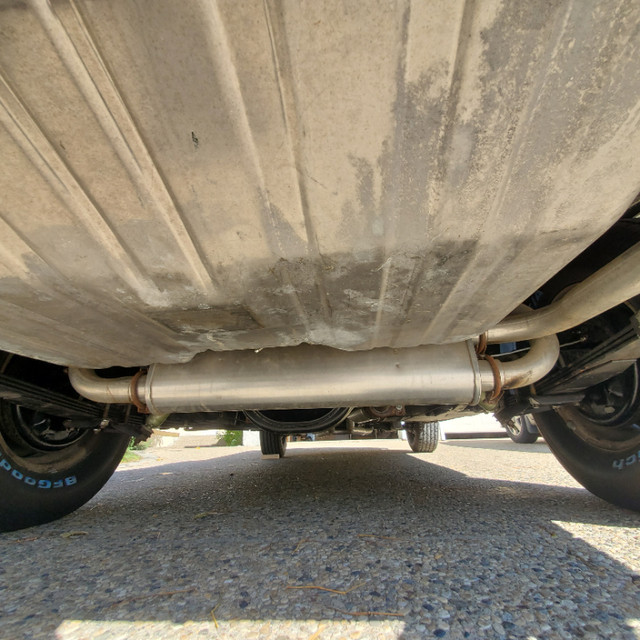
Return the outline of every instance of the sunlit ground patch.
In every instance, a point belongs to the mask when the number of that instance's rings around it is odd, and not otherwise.
[[[363,619],[347,621],[285,620],[244,620],[190,621],[180,624],[164,621],[121,621],[65,620],[56,630],[56,640],[78,640],[98,637],[102,640],[145,640],[207,638],[225,639],[282,638],[313,640],[327,640],[340,638],[359,639],[364,640],[374,638],[394,639],[402,637],[405,627],[404,622],[396,620],[375,620]]]

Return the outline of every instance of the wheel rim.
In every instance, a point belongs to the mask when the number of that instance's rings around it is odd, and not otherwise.
[[[79,440],[83,434],[82,430],[65,428],[63,419],[52,416],[17,405],[14,409],[16,432],[31,446],[40,451],[52,451],[61,449]]]
[[[616,427],[629,420],[637,408],[639,392],[639,377],[638,362],[624,372],[587,391],[584,399],[580,404],[578,408],[581,413],[592,422],[604,426]],[[630,389],[631,393],[624,393]]]
[[[569,428],[581,439],[593,447],[606,452],[615,452],[633,446],[640,446],[640,360],[636,362],[620,374],[586,390],[584,399],[577,406],[558,409],[558,413],[562,416]],[[638,300],[617,306],[605,314],[595,318],[586,324],[587,336],[593,336],[592,341],[597,343],[609,338],[619,331],[628,326],[630,315],[638,310]]]
[[[640,407],[638,364],[636,363],[631,369],[587,391],[585,398],[577,407],[561,409],[557,412],[564,418],[567,425],[577,436],[590,445],[602,451],[615,452],[640,445],[640,422],[638,418]]]
[[[515,416],[506,426],[508,432],[516,437],[521,435],[522,431],[522,418],[519,416]]]
[[[76,430],[65,428],[63,419],[54,417],[2,401],[0,405],[0,441],[4,453],[10,460],[33,473],[47,473],[52,469],[63,470],[76,463],[86,455],[87,447],[91,448],[95,435],[93,430]]]

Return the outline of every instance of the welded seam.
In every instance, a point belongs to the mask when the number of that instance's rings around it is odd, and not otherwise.
[[[263,0],[263,11],[270,44],[272,63],[277,86],[283,124],[286,134],[288,155],[291,159],[291,164],[295,167],[295,159],[292,146],[286,107],[282,87],[283,81],[281,77],[280,68],[275,42],[275,36],[272,23],[267,5],[267,0]],[[306,313],[298,292],[290,275],[288,266],[287,265],[282,275],[288,286],[295,310],[308,336],[310,329],[310,324],[309,319]],[[305,222],[305,233],[307,237],[307,249],[309,245],[309,236],[304,213],[301,203],[299,190],[298,193],[301,213]],[[299,189],[298,176],[296,176],[296,183]]]
[[[61,347],[61,343],[53,343],[50,339],[38,338],[38,331],[35,335],[32,331],[27,335],[11,330],[3,317],[3,308],[4,304],[0,299],[0,322],[2,325],[2,345],[3,349],[10,353],[19,355],[30,358],[37,356],[51,363],[65,366],[69,364],[69,353]],[[95,358],[94,362],[98,362],[101,357],[104,361],[104,355],[96,357],[94,352],[91,357]],[[24,348],[25,342],[25,338],[28,338],[28,343],[31,350]]]
[[[243,94],[238,71],[234,62],[232,48],[217,1],[215,0],[206,4],[206,12],[212,37],[210,45],[212,55],[222,89],[222,97],[249,168],[252,180],[257,187],[262,223],[267,238],[274,237],[276,246],[274,248],[279,257],[287,256],[287,249],[283,244],[279,222],[274,213],[270,199],[260,156],[249,117],[248,106]],[[292,305],[304,326],[308,327],[308,321],[296,292],[287,264],[281,264],[277,275],[285,291],[292,301]]]
[[[611,147],[616,148],[614,142],[622,138],[627,145],[630,136],[638,130],[640,121],[640,100],[628,114],[627,118],[618,126],[608,142],[600,147],[597,158],[591,158],[584,167],[589,169],[591,177],[586,179],[587,183],[590,180],[597,180],[601,177],[603,170],[601,157],[607,157]],[[602,218],[607,219],[619,218],[628,208],[640,201],[640,195],[637,190],[640,188],[640,179],[633,187],[629,189],[629,203],[622,211],[618,205],[611,209],[611,214],[607,211],[602,211]],[[628,7],[626,0],[621,0],[610,17],[610,24],[617,24],[620,22],[622,9]],[[601,53],[610,43],[606,41],[597,53]],[[556,213],[553,210],[550,214]]]
[[[54,293],[60,298],[67,301],[71,305],[83,305],[102,316],[115,315],[119,324],[124,320],[127,324],[127,336],[136,330],[136,324],[144,325],[145,336],[149,337],[149,332],[163,342],[166,347],[183,349],[174,332],[165,325],[156,321],[128,306],[114,300],[115,304],[109,304],[110,298],[94,296],[84,290],[78,289],[73,281],[42,255],[27,236],[18,228],[0,214],[0,226],[4,226],[0,237],[13,236],[8,244],[14,251],[10,253],[4,252],[0,259],[11,260],[13,264],[12,273],[18,273],[23,270],[23,262],[14,254],[20,251],[21,257],[31,253],[31,259],[39,263],[43,271],[47,271],[53,281],[46,282],[40,277],[34,275],[35,269],[29,269],[29,276],[38,284],[39,290],[32,284],[27,284],[34,292],[34,300],[41,292]],[[78,345],[83,345],[85,341],[80,341]]]
[[[446,101],[447,109],[441,121],[436,152],[436,179],[430,183],[428,200],[430,213],[434,215],[439,204],[449,167],[450,158],[445,156],[445,152],[452,138],[455,125],[455,117],[459,108],[460,92],[468,49],[469,39],[467,35],[470,31],[475,13],[475,0],[465,0],[461,11],[455,38],[456,44],[452,62]],[[401,302],[401,306],[405,320],[398,328],[395,335],[395,340],[400,336],[403,328],[409,320],[417,295],[418,290],[427,267],[427,261],[432,257],[428,254],[423,254],[419,264],[415,266]],[[432,331],[433,326],[442,312],[444,304],[438,309],[437,317],[424,329],[417,344],[426,344],[430,341],[429,336]]]
[[[385,221],[383,266],[380,281],[380,288],[378,298],[375,321],[371,346],[378,346],[389,285],[393,264],[393,258],[390,247],[396,244],[389,239],[397,233],[397,217],[394,211],[397,201],[399,178],[401,169],[400,150],[403,144],[407,118],[407,58],[409,46],[409,40],[411,13],[411,0],[406,0],[402,14],[402,20],[400,36],[400,45],[397,52],[396,83],[397,88],[393,144],[391,155],[391,169],[386,189],[381,195],[381,217]],[[396,327],[391,344],[393,345],[400,331],[400,327]]]
[[[437,164],[437,180],[432,183],[432,194],[430,202],[434,211],[439,203],[441,196],[441,190],[445,184],[445,180],[449,172],[451,158],[444,153],[452,138],[455,126],[456,115],[459,109],[460,95],[468,49],[470,39],[468,35],[471,30],[476,6],[475,0],[465,0],[460,15],[456,37],[456,45],[452,63],[447,94],[447,109],[442,121],[438,137],[438,143],[436,152]],[[440,185],[440,191],[436,186]]]
[[[497,214],[502,208],[507,188],[511,179],[513,169],[520,157],[524,142],[527,138],[526,134],[530,129],[533,117],[540,102],[544,88],[551,75],[550,71],[553,67],[551,63],[555,58],[560,46],[569,21],[570,16],[573,10],[573,0],[571,0],[567,6],[565,17],[560,26],[552,47],[547,49],[547,53],[537,66],[541,71],[532,87],[523,115],[518,121],[512,143],[508,161],[505,163],[498,190],[482,227],[483,229],[494,220]]]
[[[302,128],[299,115],[299,103],[292,75],[291,57],[287,33],[276,8],[272,8],[267,0],[262,1],[270,39],[283,119],[287,136],[287,143],[295,172],[300,208],[303,215],[308,247],[315,269],[316,285],[325,322],[333,335],[334,329],[330,322],[332,311],[322,266],[323,259],[313,219],[310,210],[306,184],[302,150],[300,144]],[[281,5],[278,11],[282,12]]]
[[[126,171],[137,188],[146,195],[167,227],[190,267],[202,293],[209,295],[214,292],[211,275],[201,251],[196,245],[193,235],[187,229],[173,197],[140,133],[131,113],[121,95],[75,2],[69,0],[78,26],[96,64],[91,65],[93,74],[87,66],[92,62],[82,56],[70,33],[47,0],[29,0],[41,24],[72,78],[111,144]]]
[[[501,177],[498,189],[488,213],[478,231],[478,235],[485,235],[484,231],[490,222],[494,222],[503,202],[511,176],[511,171],[519,158],[534,113],[540,101],[543,89],[550,76],[551,63],[562,41],[573,7],[573,2],[569,2],[564,19],[556,30],[557,34],[553,41],[553,45],[547,48],[542,60],[538,63],[536,68],[542,70],[531,89],[523,117],[518,120],[508,160],[505,165]],[[456,283],[449,292],[441,307],[439,317],[449,319],[448,323],[435,332],[430,338],[436,342],[442,342],[445,336],[451,335],[455,316],[451,316],[448,311],[452,305],[459,306],[456,295],[462,287],[467,289],[473,288],[478,272],[482,274],[483,281],[475,283],[475,287],[481,287],[484,282],[491,281],[496,271],[502,272],[503,264],[489,273],[484,269],[477,267],[478,255],[474,254],[467,262]]]
[[[23,151],[55,193],[98,244],[107,248],[107,255],[115,274],[120,277],[143,299],[148,299],[150,293],[159,296],[160,294],[155,285],[145,274],[135,255],[131,254],[103,212],[59,153],[54,145],[30,113],[27,107],[8,83],[6,76],[0,68],[0,120],[16,143]]]
[[[14,334],[21,335],[23,339],[18,343],[22,346],[19,353],[25,352],[24,344],[35,347],[37,342],[42,344],[42,349],[34,349],[33,355],[37,354],[40,359],[47,353],[55,353],[67,357],[64,363],[68,363],[68,353],[65,349],[64,353],[54,348],[65,342],[60,338],[67,335],[69,340],[93,349],[105,354],[109,354],[113,357],[122,358],[122,352],[106,347],[92,339],[89,332],[74,327],[57,319],[33,310],[12,303],[4,299],[0,303],[0,315],[3,308],[11,312],[11,318],[20,318],[20,322],[24,327],[30,322],[49,328],[45,335],[49,336],[54,335],[59,337],[56,341],[46,337],[42,342],[31,332],[20,334],[13,330]],[[9,326],[7,322],[2,322],[3,340],[5,339],[5,334]]]

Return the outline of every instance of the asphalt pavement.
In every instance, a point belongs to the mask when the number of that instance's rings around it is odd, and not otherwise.
[[[79,511],[57,522],[0,536],[0,638],[51,639],[302,638],[307,640],[401,638],[640,638],[640,515],[610,506],[583,490],[563,471],[543,443],[517,445],[508,440],[459,440],[442,443],[434,454],[412,454],[404,441],[292,443],[283,460],[262,459],[257,449],[198,446],[198,440],[178,438],[174,447],[144,451],[142,461],[122,465],[101,493]]]

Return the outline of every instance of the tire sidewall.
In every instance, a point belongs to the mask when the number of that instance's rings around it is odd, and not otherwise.
[[[69,445],[66,455],[61,455],[59,464],[53,455],[46,465],[28,465],[25,459],[16,456],[0,433],[0,492],[3,497],[0,509],[0,530],[7,531],[48,522],[67,514],[76,509],[93,497],[112,475],[124,455],[130,439],[128,435],[113,433],[91,433],[76,443]]]
[[[440,432],[439,429],[439,422],[424,422],[418,423],[410,428],[405,427],[407,434],[407,440],[411,449],[416,453],[432,453],[436,449],[439,439]]]
[[[287,435],[264,430],[260,430],[260,444],[262,455],[277,455],[282,459],[285,455],[287,444]]]
[[[568,472],[587,489],[601,498],[617,505],[640,511],[640,447],[637,443],[631,444],[626,448],[612,451],[597,447],[578,436],[567,424],[566,420],[554,410],[536,414],[536,422],[540,431],[549,447]]]
[[[513,430],[508,427],[506,429],[509,436],[512,441],[519,444],[532,444],[536,442],[539,437],[537,433],[534,433],[529,430],[530,419],[525,415],[519,416],[520,420],[520,431],[516,434]]]

